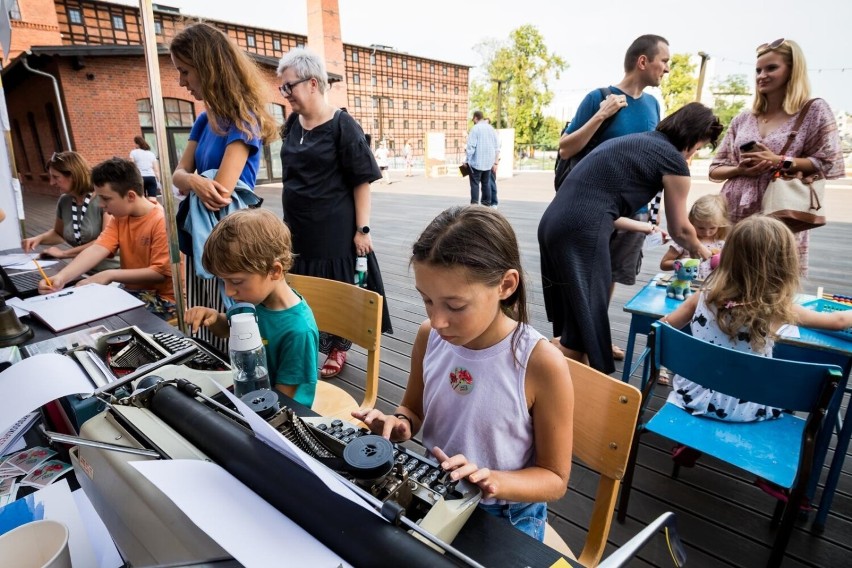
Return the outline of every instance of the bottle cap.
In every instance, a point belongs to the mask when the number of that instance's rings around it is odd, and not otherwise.
[[[263,346],[257,322],[254,313],[233,314],[230,319],[230,328],[229,351],[250,351]]]

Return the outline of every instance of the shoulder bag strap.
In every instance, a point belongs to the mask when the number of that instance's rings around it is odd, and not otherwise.
[[[789,134],[786,142],[779,155],[784,156],[794,140],[812,104],[816,99],[811,99],[807,101],[799,112],[793,128]]]

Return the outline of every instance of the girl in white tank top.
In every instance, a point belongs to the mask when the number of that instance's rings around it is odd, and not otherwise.
[[[406,441],[422,430],[422,440],[453,479],[477,484],[484,495],[480,506],[492,514],[505,517],[517,528],[542,541],[546,516],[546,501],[557,500],[566,492],[571,463],[573,431],[573,390],[566,361],[559,350],[527,324],[525,288],[516,237],[508,221],[492,208],[472,206],[447,209],[429,224],[414,245],[412,257],[416,286],[424,301],[428,319],[420,327],[411,354],[411,371],[402,404],[390,416],[370,408],[352,414],[392,441]]]

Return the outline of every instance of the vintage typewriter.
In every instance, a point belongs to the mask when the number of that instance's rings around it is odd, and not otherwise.
[[[180,366],[163,366],[131,386],[132,395],[120,397],[104,392],[109,401],[106,410],[84,423],[70,455],[80,483],[108,527],[124,558],[132,566],[213,562],[228,558],[228,554],[196,526],[172,502],[129,464],[138,459],[193,459],[213,461],[354,566],[465,566],[464,556],[449,545],[482,497],[478,487],[450,482],[437,463],[344,422],[300,418],[290,408],[275,408],[266,403],[279,397],[269,390],[252,402],[270,415],[267,422],[304,451],[340,474],[346,484],[374,510],[368,510],[328,488],[318,476],[255,436],[207,375]]]

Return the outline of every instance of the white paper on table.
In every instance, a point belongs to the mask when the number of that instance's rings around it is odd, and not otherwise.
[[[27,358],[9,367],[0,374],[0,432],[5,432],[22,417],[49,402],[69,395],[82,393],[91,394],[94,390],[94,386],[85,372],[69,357],[56,354],[42,354]]]
[[[38,253],[14,253],[10,254],[0,255],[0,266],[7,267],[11,267],[23,263],[31,262],[32,259],[38,257]],[[36,269],[34,265],[33,269]]]
[[[58,260],[48,260],[38,261],[38,265],[32,260],[27,259],[18,263],[3,266],[6,268],[22,271],[36,271],[39,267],[44,268],[57,264]]]
[[[285,549],[288,565],[336,568],[349,565],[296,523],[284,515],[217,464],[198,460],[143,460],[129,462],[162,492],[202,530],[246,568],[277,566],[281,564],[281,551]]]
[[[19,318],[25,317],[30,315],[30,311],[26,309],[22,299],[16,297],[6,298],[6,304],[14,309],[15,314]]]
[[[798,326],[790,324],[784,324],[778,328],[776,334],[781,337],[796,338],[800,338],[800,331]]]
[[[268,445],[286,456],[296,463],[312,472],[332,491],[384,519],[375,509],[371,507],[354,491],[342,480],[330,470],[297,447],[223,386],[211,378],[210,380],[226,395],[245,419],[256,436]]]
[[[97,562],[93,566],[100,568],[121,568],[125,564],[118,551],[107,528],[97,513],[88,497],[83,490],[79,489],[71,492],[84,525]]]
[[[41,520],[52,520],[62,523],[69,529],[69,540],[68,544],[72,565],[76,567],[91,567],[96,566],[94,552],[89,541],[88,534],[66,480],[62,479],[46,487],[6,505],[6,508],[15,508],[7,515],[3,515],[4,509],[0,513],[6,519],[13,519],[18,526],[30,522]]]

